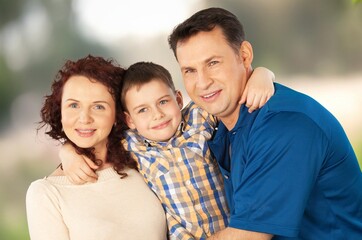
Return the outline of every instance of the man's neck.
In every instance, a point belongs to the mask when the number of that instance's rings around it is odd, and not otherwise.
[[[240,111],[240,106],[238,105],[234,111],[232,113],[225,117],[221,117],[219,118],[223,123],[229,131],[233,129],[235,126],[238,120]]]

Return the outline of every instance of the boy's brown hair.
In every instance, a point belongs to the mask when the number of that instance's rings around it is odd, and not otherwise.
[[[128,111],[125,100],[126,93],[132,88],[135,87],[139,88],[145,84],[150,82],[154,80],[160,81],[166,84],[170,88],[171,88],[173,92],[177,92],[176,91],[171,75],[167,69],[160,65],[150,62],[137,62],[129,67],[126,72],[123,78],[121,89],[121,93],[120,98],[122,107],[126,111]]]

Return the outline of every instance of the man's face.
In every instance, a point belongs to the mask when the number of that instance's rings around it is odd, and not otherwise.
[[[178,43],[176,51],[177,57],[181,70],[186,90],[193,101],[208,112],[218,117],[227,125],[232,125],[236,123],[239,112],[239,107],[238,102],[240,99],[247,80],[247,75],[243,55],[242,46],[237,54],[226,40],[220,28],[216,27],[211,32],[201,32],[184,41]]]

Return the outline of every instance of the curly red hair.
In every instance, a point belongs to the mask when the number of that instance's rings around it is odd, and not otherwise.
[[[38,130],[45,126],[50,128],[46,132],[50,137],[63,143],[68,142],[74,146],[78,154],[85,155],[98,165],[101,165],[101,161],[97,160],[94,153],[94,148],[82,148],[78,147],[67,137],[62,128],[61,117],[61,104],[63,88],[68,79],[75,75],[81,75],[98,82],[106,86],[115,101],[116,109],[116,124],[112,129],[108,137],[107,152],[106,162],[113,164],[115,171],[123,177],[128,175],[122,171],[126,168],[137,169],[137,163],[124,148],[121,142],[124,136],[124,131],[128,128],[124,120],[124,114],[119,100],[121,84],[125,70],[113,59],[106,60],[105,58],[89,55],[76,61],[68,60],[58,72],[51,87],[51,94],[46,96],[44,104],[41,110],[41,117],[42,121],[39,122]]]

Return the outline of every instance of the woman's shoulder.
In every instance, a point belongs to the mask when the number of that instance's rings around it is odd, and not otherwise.
[[[26,198],[29,199],[36,199],[46,196],[44,195],[49,195],[54,189],[52,185],[49,181],[46,180],[46,177],[43,177],[45,178],[34,180],[36,181],[31,182],[27,190],[26,194]]]

